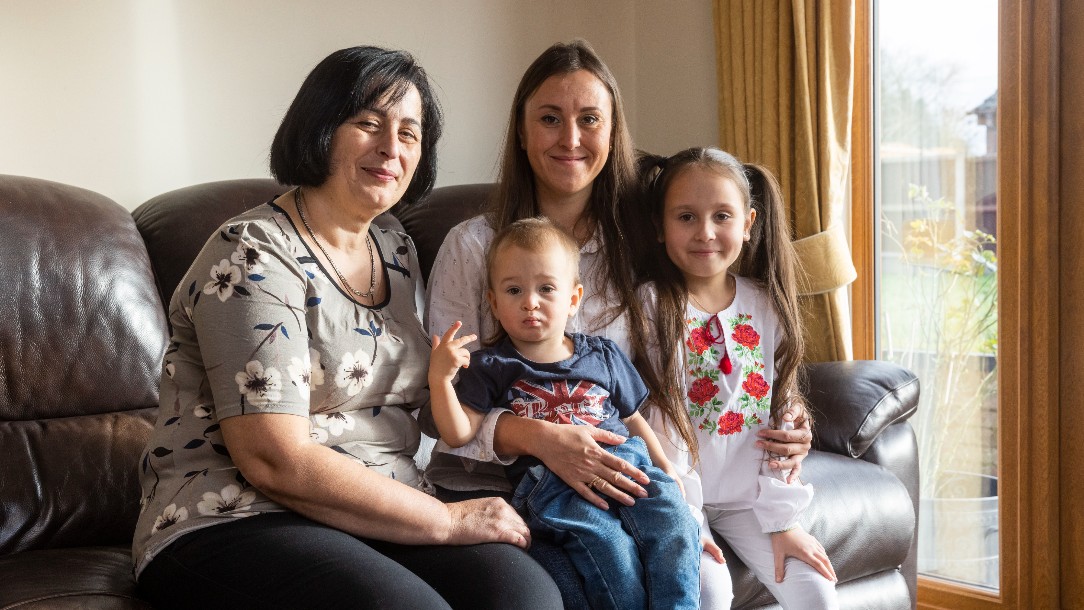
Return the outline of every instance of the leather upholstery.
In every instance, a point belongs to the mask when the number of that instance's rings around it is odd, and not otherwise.
[[[0,608],[21,599],[51,599],[56,590],[133,597],[130,570],[126,579],[90,547],[130,544],[140,498],[135,468],[156,411],[160,361],[167,341],[164,311],[155,288],[149,258],[129,213],[114,202],[90,191],[33,178],[0,176],[0,224],[7,235],[0,242],[0,259],[8,272],[0,298],[5,323],[0,324],[0,446],[4,460],[0,472]],[[39,561],[37,581],[26,580],[24,558]],[[94,561],[68,562],[75,552],[95,557]],[[24,585],[52,581],[21,596]],[[94,607],[86,599],[76,605]],[[110,576],[99,579],[103,568]]]
[[[135,595],[128,547],[138,509],[137,463],[156,411],[159,368],[167,337],[164,303],[207,238],[225,220],[284,191],[271,180],[234,180],[192,186],[154,197],[130,215],[112,200],[82,189],[31,178],[0,176],[0,224],[8,235],[0,244],[0,259],[9,273],[0,301],[6,323],[0,325],[0,446],[4,462],[0,472],[0,608],[145,608]],[[918,500],[917,445],[907,420],[917,407],[918,381],[908,370],[886,362],[821,363],[807,367],[810,402],[817,420],[815,450],[806,461],[802,476],[818,490],[806,519],[812,532],[823,541],[840,577],[840,599],[844,608],[911,608],[914,602],[916,509]],[[426,275],[448,229],[479,211],[493,185],[480,184],[439,188],[425,201],[377,220],[384,227],[404,227],[416,242]],[[736,608],[775,607],[769,594],[727,549],[736,581]]]
[[[417,248],[423,276],[427,280],[445,235],[457,224],[482,212],[488,198],[493,190],[493,184],[483,183],[449,186],[435,189],[427,198],[406,209],[398,209],[392,210],[401,222],[405,230],[413,239]]]
[[[171,191],[150,199],[131,213],[134,219],[151,258],[162,301],[168,307],[174,290],[208,239],[222,223],[243,212],[274,199],[290,189],[271,179],[237,179],[199,184]],[[404,230],[393,214],[385,213],[376,218],[376,224],[385,229]]]
[[[817,383],[808,385],[807,391],[815,420],[819,420],[821,413],[831,413],[830,426],[818,427],[817,448],[858,458],[862,457],[883,431],[894,423],[906,420],[916,412],[920,381],[908,371],[889,362],[868,361],[863,363],[851,362],[813,363],[806,368],[806,374],[815,376]],[[860,367],[866,369],[869,374],[855,379],[854,370]],[[848,388],[845,394],[838,391],[843,387]]]

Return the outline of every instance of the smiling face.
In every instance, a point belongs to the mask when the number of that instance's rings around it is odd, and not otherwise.
[[[494,255],[490,273],[490,287],[487,296],[494,314],[517,348],[526,355],[530,352],[536,353],[562,345],[567,320],[576,313],[582,293],[582,286],[574,281],[577,273],[571,256],[554,239],[549,239],[539,251],[531,250],[512,244],[502,245]]]
[[[661,239],[669,257],[682,272],[690,289],[703,284],[725,279],[728,268],[736,261],[755,217],[755,211],[747,208],[741,191],[733,180],[712,169],[699,166],[692,166],[683,170],[671,180],[664,198]]]
[[[422,149],[422,103],[417,89],[412,86],[396,104],[381,104],[380,108],[363,109],[337,128],[332,139],[329,185],[372,207],[376,214],[383,212],[399,201],[409,185],[420,160]]]
[[[578,196],[586,200],[591,191],[592,185],[607,161],[611,144],[613,99],[603,82],[587,70],[579,70],[568,74],[560,74],[547,78],[525,102],[519,136],[534,174],[536,187],[542,204]]]

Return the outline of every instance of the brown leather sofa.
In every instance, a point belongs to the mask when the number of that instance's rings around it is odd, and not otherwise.
[[[139,504],[137,464],[155,414],[160,360],[169,337],[164,304],[200,247],[222,221],[281,192],[283,188],[266,179],[224,181],[185,188],[155,197],[130,214],[114,201],[88,190],[32,178],[0,175],[0,260],[7,276],[0,282],[0,551],[0,608],[147,608],[135,594],[129,547]],[[906,421],[917,408],[919,382],[909,371],[889,363],[863,361],[809,365],[810,397],[818,420],[814,451],[806,461],[803,477],[818,489],[807,519],[810,530],[824,543],[840,577],[840,598],[844,608],[908,608],[914,606],[918,464],[914,433]],[[415,239],[426,273],[448,228],[475,212],[491,185],[464,185],[438,188],[426,202],[380,218],[383,227],[404,228]],[[728,551],[737,589],[735,608],[773,607],[772,597]]]

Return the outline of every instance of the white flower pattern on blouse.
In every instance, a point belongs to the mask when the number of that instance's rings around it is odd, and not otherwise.
[[[219,264],[212,266],[210,273],[211,281],[205,284],[203,291],[207,295],[216,294],[220,301],[224,302],[234,294],[235,288],[243,279],[240,268],[231,264],[229,260],[223,258]]]
[[[310,438],[315,442],[322,445],[326,444],[330,437],[327,429],[317,426],[315,421],[310,420]]]
[[[159,417],[140,463],[141,511],[133,548],[137,574],[150,558],[179,535],[227,518],[287,510],[252,487],[232,461],[222,435],[220,421],[251,412],[284,413],[307,416],[311,438],[415,488],[424,488],[413,458],[419,440],[411,411],[427,401],[426,364],[411,355],[428,352],[427,336],[421,326],[420,270],[410,238],[398,232],[373,229],[373,239],[379,247],[390,299],[371,308],[359,305],[340,291],[300,239],[299,234],[279,207],[270,205],[257,207],[225,224],[207,245],[175,292],[169,311],[174,334],[164,356]]]
[[[309,400],[311,387],[319,386],[324,383],[324,372],[320,361],[321,357],[319,352],[311,348],[304,360],[295,357],[291,357],[291,364],[287,366],[287,371],[291,381],[297,387],[301,400]]]
[[[166,507],[161,515],[156,518],[152,529],[152,533],[171,526],[188,518],[188,512],[187,508],[183,507],[178,508],[176,504],[171,504]]]
[[[347,413],[332,413],[328,414],[318,414],[313,417],[315,426],[325,430],[332,436],[338,437],[343,435],[344,431],[355,429],[355,420]]]
[[[197,508],[201,515],[213,515],[232,514],[248,510],[250,506],[256,499],[256,494],[251,491],[242,491],[238,485],[231,484],[223,488],[220,493],[210,492],[204,492],[202,501],[198,502]]]
[[[279,401],[282,397],[282,384],[280,371],[273,367],[266,368],[258,361],[253,360],[246,364],[245,371],[237,373],[235,377],[239,391],[247,402],[254,406],[260,406]]]
[[[264,264],[270,260],[270,256],[241,239],[236,250],[231,256],[231,262],[242,267],[248,275],[259,274],[264,271]]]
[[[343,355],[335,380],[337,387],[346,389],[349,396],[355,396],[365,387],[369,386],[372,382],[372,369],[369,362],[370,358],[362,348],[353,353],[348,352]]]

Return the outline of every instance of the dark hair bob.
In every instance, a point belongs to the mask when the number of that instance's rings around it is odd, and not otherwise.
[[[443,126],[443,114],[425,71],[410,53],[370,46],[357,46],[336,51],[321,61],[306,78],[286,113],[273,139],[270,154],[270,172],[279,183],[289,186],[321,186],[330,175],[330,160],[332,137],[338,127],[363,109],[398,103],[412,86],[418,90],[422,105],[422,151],[416,172],[401,201],[406,204],[414,203],[430,192],[436,180],[437,167],[436,150]]]

